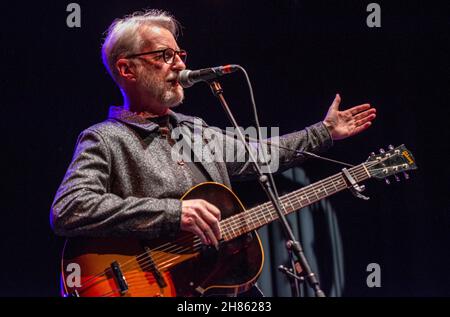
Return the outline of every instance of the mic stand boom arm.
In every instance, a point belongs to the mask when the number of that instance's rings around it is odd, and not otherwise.
[[[210,81],[209,84],[214,95],[218,98],[228,117],[237,132],[239,138],[249,155],[250,162],[254,167],[255,170],[258,175],[258,180],[272,203],[277,213],[282,224],[283,230],[284,233],[292,251],[304,272],[305,278],[307,279],[308,283],[315,293],[316,297],[325,297],[324,293],[320,288],[319,282],[312,270],[304,254],[300,243],[296,240],[291,228],[282,210],[280,202],[275,194],[267,176],[263,174],[252,152],[241,131],[238,127],[238,125],[223,95],[223,89],[218,81]]]

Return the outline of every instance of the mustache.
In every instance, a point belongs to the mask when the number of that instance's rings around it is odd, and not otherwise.
[[[174,73],[170,74],[169,76],[167,76],[166,80],[168,81],[172,81],[177,80],[178,76],[178,73]]]

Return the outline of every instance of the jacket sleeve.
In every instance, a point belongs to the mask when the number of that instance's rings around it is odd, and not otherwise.
[[[99,133],[88,129],[80,134],[73,159],[59,188],[51,208],[50,217],[51,225],[56,234],[69,237],[76,236],[102,237],[109,236],[131,236],[139,238],[150,239],[162,235],[174,236],[179,232],[181,211],[181,202],[177,199],[164,199],[129,197],[123,198],[109,192],[111,177],[111,154],[105,141]]]
[[[333,142],[330,133],[323,123],[319,122],[302,130],[281,136],[278,141],[274,140],[272,148],[269,145],[269,160],[265,164],[261,164],[262,159],[261,155],[256,156],[262,167],[269,165],[272,172],[281,172],[289,168],[302,163],[307,157],[296,151],[308,151],[314,153],[320,153],[332,146]],[[253,167],[248,158],[241,160],[245,155],[245,147],[239,142],[237,142],[237,151],[234,151],[239,158],[234,158],[233,162],[226,160],[227,164],[227,168],[230,178],[237,180],[251,178],[255,176],[255,172]],[[256,142],[250,142],[251,147],[256,154],[258,147]],[[266,168],[263,172],[269,172]],[[277,142],[281,146],[277,147]],[[227,149],[231,147],[226,146]]]

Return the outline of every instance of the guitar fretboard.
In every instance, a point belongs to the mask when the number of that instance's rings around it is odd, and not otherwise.
[[[349,186],[342,172],[334,175],[290,193],[280,197],[283,212],[286,215],[332,195],[349,187]],[[241,235],[257,229],[278,219],[278,214],[270,201],[263,204],[252,208],[223,220],[220,222],[222,237],[225,241],[231,240]],[[364,163],[351,168],[347,170],[354,179],[356,182],[360,182],[371,177]]]

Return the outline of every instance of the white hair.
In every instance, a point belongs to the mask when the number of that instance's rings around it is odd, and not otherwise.
[[[158,26],[169,30],[176,39],[180,30],[180,24],[170,13],[162,10],[150,9],[152,10],[140,11],[126,16],[120,19],[115,19],[106,32],[106,37],[102,46],[102,59],[106,68],[116,83],[117,83],[118,74],[115,65],[116,61],[120,58],[132,54],[139,53],[139,50],[146,44],[140,33],[141,28],[145,26]]]

